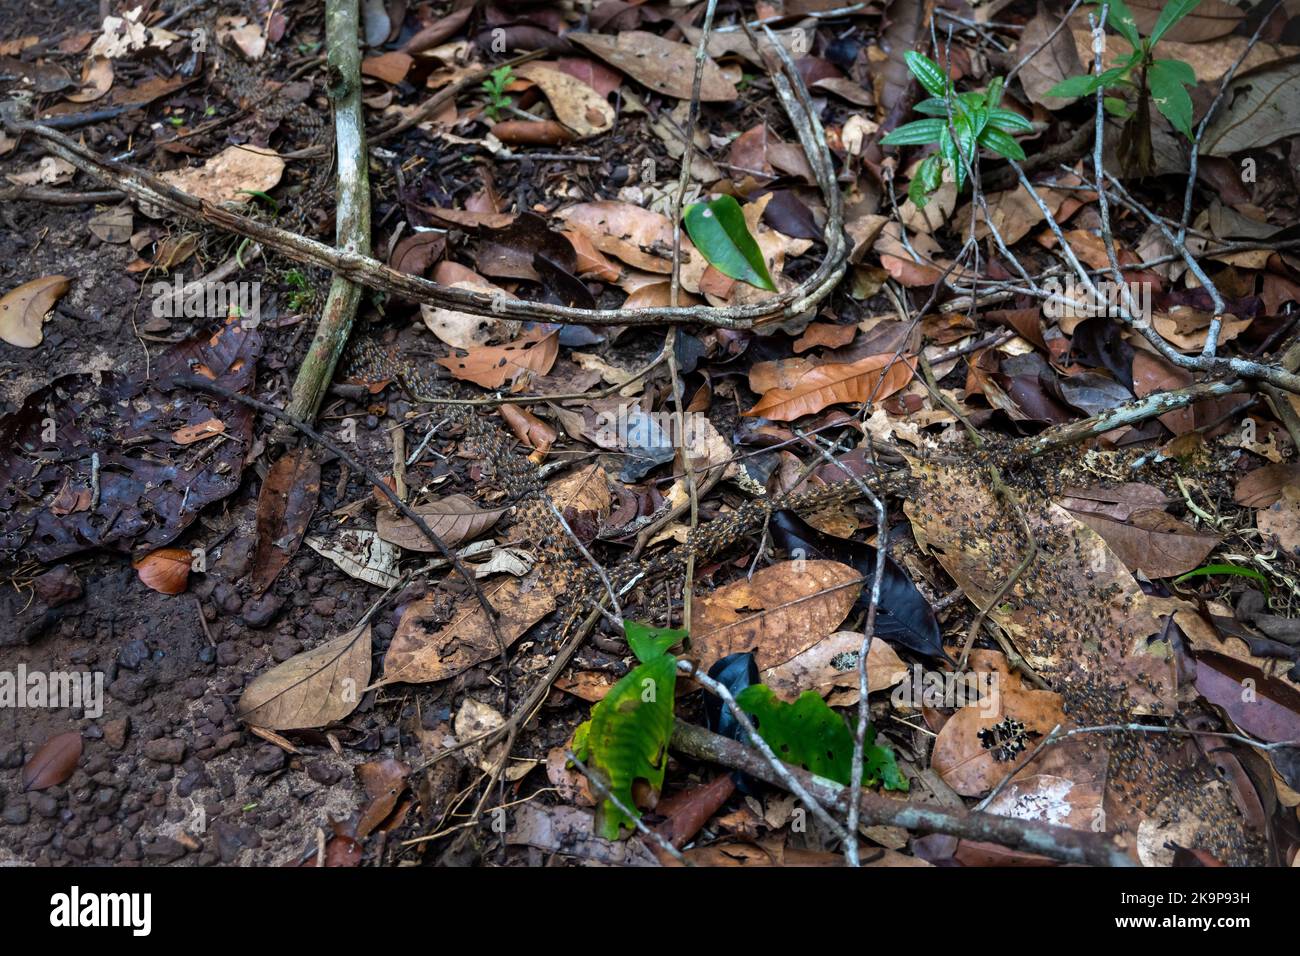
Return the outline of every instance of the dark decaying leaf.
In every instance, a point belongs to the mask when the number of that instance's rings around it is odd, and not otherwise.
[[[1205,652],[1196,655],[1196,690],[1209,701],[1224,710],[1240,730],[1266,742],[1300,740],[1300,694],[1283,682],[1267,675],[1245,662],[1223,655]]]
[[[950,660],[943,646],[937,620],[931,607],[902,568],[892,558],[886,557],[876,621],[876,635],[922,655]],[[850,565],[864,577],[864,585],[855,608],[864,612],[869,604],[877,550],[864,543],[833,537],[814,528],[792,511],[781,510],[772,514],[770,532],[775,543],[788,552],[802,550],[805,559],[827,559]]]
[[[233,320],[216,333],[187,340],[164,351],[153,366],[153,376],[115,371],[61,376],[28,396],[17,411],[0,419],[0,553],[22,549],[44,563],[94,547],[143,552],[171,543],[198,515],[203,507],[232,493],[239,485],[254,422],[250,410],[240,403],[176,387],[179,379],[199,376],[236,392],[248,388],[254,380],[261,341],[259,333]],[[99,456],[100,496],[96,507],[60,514],[50,506],[64,485],[89,489],[94,454]],[[179,454],[171,437],[178,429],[215,419],[224,423],[226,440],[190,445],[191,453]],[[47,415],[53,418],[53,439],[48,441]]]
[[[23,767],[21,774],[23,792],[42,790],[62,783],[72,775],[82,754],[83,741],[79,731],[69,731],[50,738],[36,751]]]
[[[319,498],[320,486],[320,466],[312,446],[305,445],[288,452],[272,466],[259,494],[257,513],[257,536],[252,579],[255,595],[265,592],[299,548]]]

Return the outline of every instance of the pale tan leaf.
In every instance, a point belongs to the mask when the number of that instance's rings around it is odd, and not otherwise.
[[[53,275],[32,280],[15,288],[0,299],[0,339],[12,345],[24,348],[33,348],[40,344],[43,338],[42,327],[58,299],[67,292],[71,281],[65,276]]]
[[[345,717],[355,709],[369,680],[371,665],[371,632],[368,624],[329,640],[311,650],[300,653],[257,677],[244,692],[238,703],[237,716],[246,722],[275,730],[299,729],[321,727]]]

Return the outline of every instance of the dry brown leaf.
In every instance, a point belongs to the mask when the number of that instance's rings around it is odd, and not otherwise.
[[[181,548],[160,548],[132,563],[142,583],[154,590],[164,594],[179,594],[185,591],[191,566],[192,555],[188,550]]]
[[[995,786],[1035,743],[1059,724],[1067,723],[1060,694],[1027,687],[1017,675],[1009,671],[1004,657],[1000,652],[972,652],[969,664],[970,673],[990,675],[986,679],[997,691],[975,704],[958,707],[939,732],[931,757],[931,767],[957,792],[966,796],[978,796]],[[991,735],[993,727],[1009,719],[1025,724],[1024,735],[1004,743]]]
[[[73,730],[56,735],[47,740],[28,760],[23,766],[20,776],[23,792],[38,791],[63,783],[72,775],[81,757],[84,745],[80,732]]]
[[[1048,681],[1074,687],[1079,699],[1110,707],[1110,697],[1100,697],[1102,686],[1124,685],[1127,714],[1172,713],[1176,681],[1167,641],[1160,641],[1166,614],[1185,605],[1177,600],[1146,595],[1103,538],[1060,506],[1052,504],[1024,509],[1039,548],[1038,557],[989,611],[989,617],[1008,632],[1029,664]],[[988,607],[1026,551],[1019,520],[995,494],[986,475],[976,469],[911,460],[918,487],[904,507],[920,548],[932,554],[977,607]],[[978,527],[971,527],[971,515],[980,515]]]
[[[483,661],[502,653],[483,609],[474,595],[460,598],[447,625],[439,626],[441,599],[431,596],[412,603],[404,611],[384,660],[384,676],[375,686],[393,683],[422,683],[450,678]],[[507,648],[556,607],[556,598],[541,581],[528,582],[508,576],[483,586],[483,594],[498,613],[497,625]]]
[[[412,508],[449,548],[475,537],[493,526],[507,509],[484,509],[468,496],[458,494]],[[378,512],[376,522],[377,530],[380,538],[408,550],[431,553],[439,550],[410,519],[386,507]]]
[[[12,345],[24,348],[33,348],[39,345],[43,338],[42,326],[51,313],[55,303],[67,292],[71,281],[65,276],[53,275],[32,280],[17,287],[0,299],[0,339]]]
[[[579,204],[557,211],[555,215],[586,236],[598,250],[645,271],[666,274],[672,272],[671,255],[673,236],[672,224],[666,216],[629,203],[604,200]],[[683,274],[687,263],[703,259],[694,250],[684,235],[681,240]],[[705,269],[702,265],[697,272],[702,274]]]
[[[599,464],[592,464],[552,482],[547,489],[548,495],[561,513],[572,511],[576,514],[592,514],[601,522],[608,516],[611,506],[611,497],[606,473]]]
[[[546,333],[533,332],[505,345],[469,349],[464,357],[454,356],[436,359],[439,364],[446,368],[458,379],[470,381],[489,389],[500,388],[508,382],[515,385],[522,374],[529,373],[544,375],[550,371],[558,355],[559,341],[558,332]]]
[[[1300,484],[1290,484],[1283,489],[1280,499],[1265,509],[1260,509],[1256,515],[1257,526],[1263,534],[1275,538],[1281,549],[1293,557],[1300,556]]]
[[[298,654],[259,676],[248,686],[238,702],[237,716],[246,722],[275,730],[317,728],[342,719],[355,709],[369,680],[371,669],[371,629],[367,624],[332,639],[313,649]]]
[[[613,129],[616,112],[606,99],[585,82],[548,64],[534,62],[521,65],[514,71],[519,75],[534,82],[544,93],[558,120],[583,139]]]
[[[78,103],[92,102],[104,96],[113,87],[114,75],[111,60],[105,57],[91,57],[82,68],[81,88],[78,92],[66,95],[66,99],[71,102]]]
[[[829,364],[815,367],[803,374],[792,388],[774,388],[766,391],[757,403],[743,414],[749,417],[763,417],[780,421],[790,421],[819,411],[832,404],[879,402],[904,388],[912,378],[915,370],[911,360],[905,357],[895,360],[895,353],[883,353],[848,364]]]
[[[1239,504],[1251,507],[1268,507],[1280,499],[1285,486],[1295,483],[1300,483],[1300,463],[1270,464],[1250,472],[1239,481],[1234,492],[1234,500]]]
[[[209,159],[201,166],[168,171],[159,175],[161,179],[192,196],[214,204],[226,202],[248,202],[251,192],[266,192],[278,184],[285,168],[285,161],[271,150],[249,145],[228,147]]]
[[[770,687],[779,698],[792,702],[804,691],[812,690],[824,697],[838,688],[851,688],[850,699],[837,701],[837,705],[850,706],[857,703],[858,663],[863,634],[853,631],[839,631],[784,662],[761,673],[762,682]],[[881,639],[873,639],[867,659],[869,693],[893,686],[907,675],[908,668],[889,644]]]
[[[1195,529],[1162,510],[1150,508],[1134,512],[1125,522],[1094,513],[1073,512],[1074,516],[1100,534],[1112,551],[1131,569],[1141,571],[1152,579],[1178,576],[1200,566],[1209,554],[1222,541],[1219,536]]]
[[[518,335],[522,324],[516,320],[499,319],[421,304],[421,316],[427,328],[448,345],[467,351],[493,342],[511,339]],[[517,298],[472,270],[445,259],[435,266],[432,279],[440,285],[511,299]]]
[[[692,607],[690,651],[706,668],[728,654],[753,650],[759,671],[784,663],[826,637],[844,620],[861,590],[861,576],[850,566],[823,560],[782,561],[757,571],[751,579],[741,579],[696,599]]]
[[[1025,25],[1019,43],[1013,53],[1017,61],[1029,52],[1036,49],[1041,50],[1026,63],[1019,74],[1021,84],[1030,101],[1037,103],[1049,110],[1058,110],[1074,102],[1077,97],[1060,97],[1047,95],[1047,91],[1064,79],[1086,72],[1083,68],[1070,31],[1063,28],[1050,43],[1045,45],[1048,38],[1062,20],[1058,14],[1048,12],[1040,1],[1035,16]]]
[[[408,53],[393,51],[365,58],[361,63],[360,71],[363,76],[369,76],[391,85],[396,85],[404,80],[414,61]]]
[[[652,33],[633,30],[620,32],[617,36],[571,32],[564,35],[566,39],[577,44],[650,89],[683,100],[691,100],[695,63],[695,49],[688,44],[671,41]],[[736,88],[712,59],[705,59],[701,77],[700,98],[701,102],[732,102],[739,96]]]

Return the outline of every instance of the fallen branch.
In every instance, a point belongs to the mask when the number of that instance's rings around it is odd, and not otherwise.
[[[361,96],[360,55],[358,46],[359,0],[328,0],[326,7],[326,34],[328,70],[331,81],[329,95],[334,105],[337,183],[336,245],[343,250],[365,256],[370,254],[371,222],[368,167]],[[362,287],[337,273],[333,278],[315,334],[296,376],[287,410],[291,416],[313,422],[346,344],[361,299]]]
[[[695,324],[745,330],[762,323],[787,320],[812,310],[838,284],[845,271],[849,246],[843,230],[843,203],[826,137],[802,78],[786,57],[780,71],[772,71],[772,83],[789,117],[815,175],[828,211],[824,235],[826,254],[816,269],[795,287],[759,303],[721,308],[706,306],[587,310],[446,287],[418,276],[402,273],[362,253],[339,249],[212,204],[177,189],[144,170],[106,159],[52,128],[20,117],[21,104],[11,100],[0,105],[0,122],[8,131],[35,136],[52,152],[85,173],[122,192],[135,201],[257,241],[264,247],[295,261],[327,269],[359,285],[417,302],[481,316],[563,324],[625,325]]]
[[[946,834],[965,839],[987,842],[1069,863],[1121,867],[1136,865],[1107,835],[974,811],[963,816],[866,791],[859,798],[860,821],[864,826],[887,825],[914,831]],[[789,789],[781,776],[760,753],[738,742],[713,733],[701,727],[677,719],[669,746],[688,756],[740,770],[774,785]],[[822,804],[843,812],[847,811],[847,788],[796,767],[782,764],[782,769]]]

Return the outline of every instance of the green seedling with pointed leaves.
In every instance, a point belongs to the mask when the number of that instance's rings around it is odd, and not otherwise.
[[[881,145],[912,146],[939,144],[938,152],[923,160],[909,186],[908,195],[918,208],[923,208],[942,182],[944,168],[951,168],[959,190],[965,185],[969,163],[974,159],[976,148],[983,147],[1002,157],[1023,161],[1027,155],[1011,134],[1033,132],[1033,125],[1018,113],[1000,107],[1004,86],[1002,77],[993,78],[985,92],[956,92],[948,75],[933,61],[921,53],[910,51],[904,55],[908,67],[931,97],[915,105],[915,111],[931,118],[904,124],[880,139]]]
[[[1195,85],[1196,79],[1192,66],[1181,60],[1155,58],[1155,45],[1170,29],[1199,5],[1200,0],[1174,0],[1163,7],[1149,37],[1143,38],[1138,31],[1135,19],[1123,0],[1095,0],[1097,7],[1108,6],[1106,21],[1130,47],[1130,53],[1115,66],[1101,72],[1067,78],[1048,91],[1048,95],[1069,98],[1094,95],[1098,89],[1104,89],[1103,106],[1110,114],[1124,120],[1117,151],[1122,170],[1128,175],[1147,176],[1154,172],[1155,167],[1151,133],[1151,102],[1189,140],[1193,139],[1193,105],[1187,88]]]
[[[483,110],[492,121],[498,120],[502,111],[510,107],[513,102],[513,98],[505,94],[505,90],[514,79],[513,68],[508,64],[492,71],[487,79],[482,82],[481,87],[487,95],[489,100]]]

